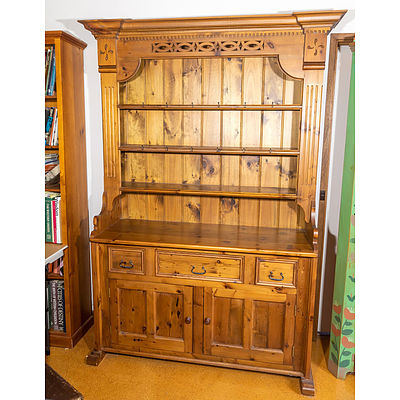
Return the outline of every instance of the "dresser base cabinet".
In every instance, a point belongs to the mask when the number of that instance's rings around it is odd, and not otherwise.
[[[270,372],[301,377],[302,392],[311,394],[312,380],[309,360],[313,297],[316,257],[289,257],[243,253],[189,250],[185,249],[120,245],[97,244],[94,239],[92,243],[95,315],[96,325],[96,347],[87,357],[86,362],[91,365],[98,365],[106,352],[126,354],[265,372]],[[121,271],[116,268],[115,253],[119,256],[119,264],[123,266]],[[264,269],[260,272],[259,265],[264,265]],[[263,273],[262,285],[258,284]],[[160,270],[169,272],[160,275]],[[142,270],[142,274],[137,273],[138,268]]]
[[[110,352],[282,374],[300,377],[302,393],[312,395],[311,352],[315,294],[318,232],[314,223],[314,211],[327,35],[346,12],[330,10],[288,14],[147,20],[116,19],[79,21],[97,38],[99,69],[102,95],[104,182],[102,212],[94,218],[94,229],[91,234],[95,333],[95,347],[87,359],[88,364],[98,365],[106,352]]]

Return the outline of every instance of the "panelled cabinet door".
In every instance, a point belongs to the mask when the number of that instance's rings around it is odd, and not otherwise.
[[[140,347],[141,351],[156,349],[178,352],[192,352],[192,321],[193,317],[192,313],[193,287],[164,284],[118,280],[110,280],[110,313],[112,346],[136,349]]]
[[[204,352],[211,355],[286,365],[292,364],[293,359],[294,327],[294,313],[296,297],[294,294],[274,293],[271,289],[267,289],[263,292],[254,293],[230,289],[204,288]]]

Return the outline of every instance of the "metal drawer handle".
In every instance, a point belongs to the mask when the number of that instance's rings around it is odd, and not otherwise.
[[[121,260],[120,264],[119,265],[121,268],[130,269],[134,267],[134,265],[132,261],[130,259],[128,264],[126,261]]]
[[[273,273],[271,270],[268,277],[271,280],[277,281],[281,281],[284,280],[284,276],[282,272],[280,272],[280,274],[281,278],[273,278]]]
[[[193,264],[191,267],[191,271],[193,274],[202,275],[206,273],[206,270],[204,266],[202,266],[202,272],[196,272],[194,271],[196,267]]]

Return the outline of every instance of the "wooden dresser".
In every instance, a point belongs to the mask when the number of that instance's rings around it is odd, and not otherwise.
[[[311,368],[311,351],[317,258],[316,243],[317,231],[313,224],[313,202],[315,197],[322,96],[327,34],[343,15],[344,11],[322,11],[277,15],[141,20],[118,19],[80,21],[97,38],[99,71],[101,76],[104,154],[104,190],[102,212],[94,220],[95,229],[91,234],[96,345],[86,361],[97,366],[106,352],[118,353],[283,374],[301,378],[301,389],[304,394],[315,394]]]

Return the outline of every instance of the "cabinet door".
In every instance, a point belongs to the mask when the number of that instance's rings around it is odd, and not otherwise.
[[[211,355],[286,365],[292,364],[293,359],[292,355],[293,351],[295,319],[294,312],[296,296],[294,294],[276,293],[268,288],[262,292],[213,288],[204,288],[204,352]]]
[[[138,349],[157,349],[180,352],[192,352],[192,309],[193,291],[192,287],[164,284],[118,280],[110,280],[110,307],[111,337],[112,345],[127,348]]]

